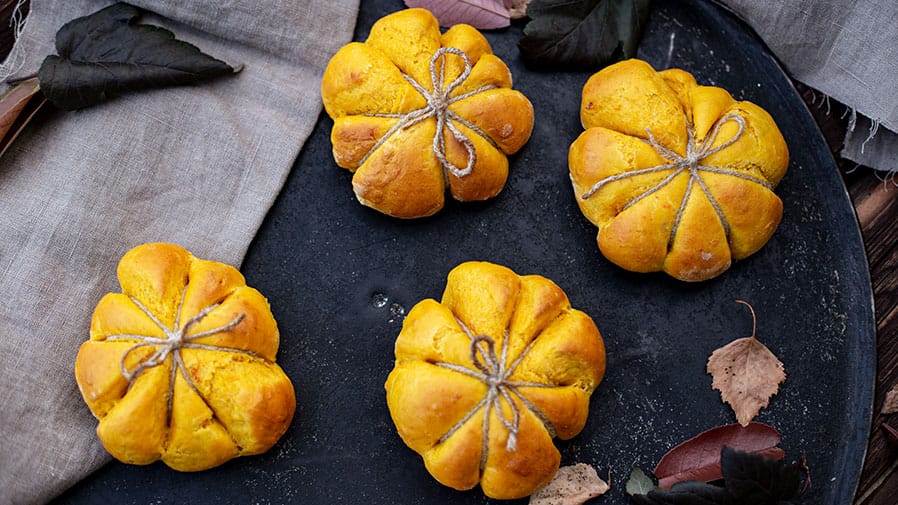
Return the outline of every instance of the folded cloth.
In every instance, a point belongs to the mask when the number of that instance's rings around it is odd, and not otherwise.
[[[78,347],[87,337],[92,308],[104,293],[118,289],[115,273],[117,261],[129,248],[146,241],[177,242],[201,257],[239,265],[250,242],[280,188],[320,112],[320,78],[329,57],[352,37],[359,0],[229,0],[139,0],[130,2],[157,14],[143,20],[172,29],[179,38],[232,65],[244,64],[242,73],[210,83],[136,93],[78,112],[48,112],[28,126],[0,162],[0,350],[0,504],[44,503],[109,460],[94,434],[96,423],[81,399],[72,373]],[[55,54],[54,35],[66,21],[97,11],[112,2],[100,0],[32,0],[27,24],[17,43],[17,53],[26,57],[18,76],[35,72],[46,54]]]
[[[898,3],[893,0],[857,0],[850,2],[811,2],[800,0],[717,0],[730,8],[755,30],[794,78],[850,107],[860,117],[849,120],[849,132],[841,155],[856,162],[881,170],[898,170],[898,75]]]

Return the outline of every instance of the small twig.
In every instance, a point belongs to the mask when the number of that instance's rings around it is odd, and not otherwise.
[[[810,470],[807,461],[806,455],[803,451],[801,454],[801,468],[804,474],[805,479],[804,484],[800,493],[802,496],[811,486],[811,479]]]

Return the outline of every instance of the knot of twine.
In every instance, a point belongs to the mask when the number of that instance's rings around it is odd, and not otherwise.
[[[712,130],[696,148],[697,141],[693,125],[687,121],[687,143],[685,156],[680,154],[664,146],[657,141],[649,128],[645,129],[649,139],[640,139],[651,146],[668,163],[656,166],[622,173],[604,178],[595,183],[581,198],[588,199],[607,184],[635,176],[672,170],[668,176],[630,201],[622,208],[622,212],[667,185],[683,172],[689,171],[689,179],[671,230],[668,246],[672,244],[693,188],[697,184],[712,206],[724,229],[725,234],[729,239],[730,227],[722,209],[700,174],[706,172],[731,176],[750,181],[772,190],[773,186],[768,182],[743,172],[731,169],[710,166],[700,163],[706,158],[730,146],[740,139],[745,129],[745,121],[740,115],[730,114],[718,120]],[[733,137],[716,147],[712,147],[722,126],[730,120],[737,122],[738,130]]]
[[[216,303],[204,308],[180,327],[179,322],[186,292],[186,286],[182,292],[174,323],[171,329],[163,324],[158,317],[137,299],[129,295],[129,299],[163,332],[164,337],[135,334],[117,334],[106,337],[106,341],[135,340],[139,341],[122,353],[120,361],[121,374],[129,381],[129,388],[138,377],[148,370],[164,363],[168,357],[172,357],[173,364],[171,368],[169,384],[167,415],[170,422],[174,393],[175,376],[179,371],[190,388],[202,398],[203,396],[198,389],[187,370],[181,353],[181,349],[197,349],[230,352],[259,357],[256,353],[247,350],[207,344],[197,343],[197,339],[228,331],[234,328],[245,318],[245,314],[240,314],[230,322],[222,326],[197,333],[188,335],[189,330],[204,319],[209,313],[221,304]],[[129,371],[126,363],[127,357],[133,352],[143,347],[156,347],[156,351]]]
[[[471,173],[477,158],[474,144],[453,122],[460,123],[482,137],[498,149],[494,141],[477,126],[450,110],[449,106],[456,102],[497,87],[491,83],[452,98],[451,93],[468,78],[472,69],[471,61],[464,52],[453,47],[439,48],[431,58],[429,67],[433,92],[429,91],[412,77],[404,73],[402,75],[426,101],[425,106],[403,114],[364,114],[370,117],[395,118],[399,119],[365,154],[359,161],[359,167],[396,132],[407,129],[434,116],[437,122],[435,133],[432,142],[432,150],[444,170],[444,174],[451,173],[457,177],[463,177]],[[444,129],[448,129],[455,139],[464,146],[467,153],[467,162],[465,167],[458,167],[449,161],[446,155],[445,138],[443,134]],[[444,87],[446,54],[452,54],[461,57],[464,63],[464,71],[454,80]],[[442,57],[442,64],[437,64]]]
[[[534,344],[535,338],[512,363],[508,365],[508,331],[506,330],[499,355],[497,355],[494,340],[486,335],[474,336],[464,323],[457,319],[458,323],[470,340],[470,358],[474,369],[460,365],[442,362],[434,362],[437,366],[455,371],[482,381],[488,387],[486,396],[478,403],[439,439],[437,443],[442,443],[455,433],[480,410],[484,409],[482,425],[482,448],[480,466],[481,471],[485,467],[489,445],[489,429],[490,411],[495,410],[499,420],[508,432],[505,449],[510,452],[516,451],[518,434],[520,427],[521,411],[515,397],[543,423],[551,437],[556,437],[556,431],[546,416],[517,389],[521,387],[530,387],[551,388],[557,386],[546,384],[508,380]],[[503,398],[511,410],[511,418],[506,414],[502,407]]]

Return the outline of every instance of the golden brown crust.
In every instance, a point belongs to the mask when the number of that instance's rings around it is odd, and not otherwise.
[[[75,364],[75,377],[85,402],[99,421],[97,433],[105,448],[116,458],[127,463],[146,464],[159,460],[180,471],[196,471],[214,467],[236,456],[265,452],[284,434],[292,419],[296,401],[292,383],[274,361],[279,342],[279,333],[266,299],[256,290],[246,286],[244,278],[235,268],[221,263],[198,259],[177,245],[157,243],[139,246],[126,253],[119,264],[118,274],[123,293],[109,293],[100,300],[91,321],[90,340],[81,345]],[[178,338],[182,339],[177,346],[169,344]]]
[[[329,62],[322,80],[322,97],[326,112],[335,120],[331,136],[334,157],[338,165],[355,172],[352,184],[357,198],[362,204],[394,217],[414,218],[432,215],[444,206],[446,190],[458,201],[476,201],[490,199],[502,190],[508,175],[508,156],[518,151],[528,140],[533,126],[533,107],[523,94],[511,88],[511,76],[506,65],[494,55],[487,40],[472,26],[458,24],[441,35],[436,19],[425,9],[406,9],[377,20],[364,44],[355,42],[341,48]],[[442,77],[442,89],[448,92],[447,126],[437,135],[437,117],[429,110],[426,94],[436,96],[430,65],[434,57]],[[450,53],[438,56],[444,47],[462,51],[469,59],[470,73],[465,80],[457,81],[466,70],[463,57]],[[469,174],[460,176],[452,171],[467,170],[471,147],[476,160]],[[401,118],[415,111],[421,112],[423,119],[400,124]],[[443,139],[434,146],[434,137]],[[417,90],[410,80],[424,90]]]
[[[599,228],[598,247],[609,260],[630,271],[643,272],[663,271],[683,281],[704,281],[722,273],[736,260],[752,255],[770,239],[782,217],[782,203],[773,190],[788,169],[788,149],[771,115],[753,103],[736,101],[722,88],[698,85],[689,73],[676,69],[657,72],[641,60],[628,60],[605,68],[588,79],[583,91],[581,118],[586,129],[572,145],[569,152],[570,173],[577,201],[584,215]],[[663,151],[665,147],[686,159],[690,134],[697,157],[691,163],[679,164]],[[704,140],[710,140],[703,152]]]
[[[375,208],[388,215],[401,218],[412,218],[432,215],[443,207],[445,195],[445,179],[438,160],[433,157],[421,157],[422,145],[428,145],[434,135],[435,125],[429,122],[422,122],[407,129],[403,136],[393,135],[367,158],[355,173],[352,183],[357,199],[364,205]],[[414,187],[415,191],[409,191],[409,187]]]
[[[423,457],[427,469],[440,483],[463,491],[480,484],[485,495],[501,499],[521,498],[547,483],[556,472],[561,458],[552,440],[554,436],[570,439],[583,429],[589,410],[589,398],[605,373],[605,354],[601,335],[592,320],[584,313],[572,308],[564,292],[550,280],[536,275],[519,276],[505,267],[483,262],[463,263],[450,272],[441,303],[430,299],[418,303],[407,315],[395,346],[396,363],[386,382],[387,402],[399,435],[408,446]],[[484,367],[497,379],[501,370],[507,371],[498,388],[488,387]],[[485,436],[483,415],[490,414]],[[489,345],[493,350],[493,361],[487,361]],[[489,400],[491,393],[502,399]],[[472,363],[472,352],[478,361]]]

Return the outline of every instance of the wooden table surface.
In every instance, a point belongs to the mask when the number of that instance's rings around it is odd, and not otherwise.
[[[844,107],[831,102],[828,114],[811,90],[797,85],[828,141],[840,168],[857,214],[865,244],[869,264],[876,309],[877,339],[877,377],[875,390],[874,411],[866,458],[854,505],[895,505],[898,501],[898,438],[891,438],[883,427],[886,423],[898,430],[898,414],[886,415],[879,414],[886,394],[893,387],[898,386],[898,185],[884,181],[868,168],[840,158],[838,153],[847,122],[841,118]],[[8,24],[17,0],[0,0],[0,58],[8,54],[12,41],[12,31]]]

